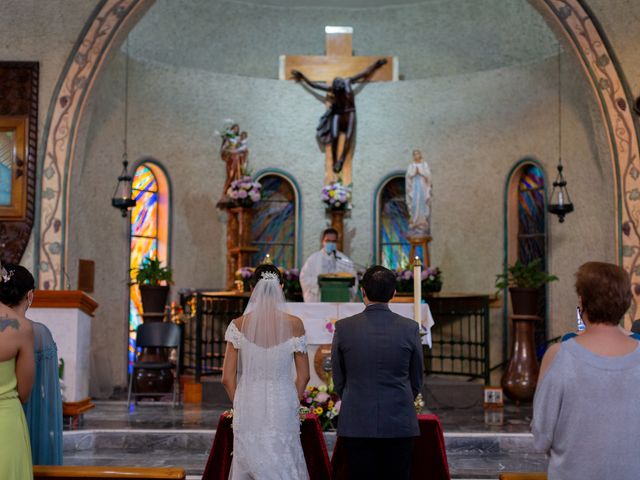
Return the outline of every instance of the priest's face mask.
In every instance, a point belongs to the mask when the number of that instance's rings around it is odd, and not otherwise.
[[[337,237],[334,233],[329,233],[324,236],[322,242],[323,248],[327,254],[331,254],[337,250]]]

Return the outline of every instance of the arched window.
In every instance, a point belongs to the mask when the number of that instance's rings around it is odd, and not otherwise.
[[[531,160],[524,160],[513,168],[508,180],[508,187],[506,203],[507,213],[507,263],[512,264],[518,260],[526,264],[540,258],[542,264],[546,269],[547,261],[546,199],[545,180],[543,171],[537,163]],[[542,350],[546,344],[547,307],[546,296],[546,288],[542,288],[538,314],[544,321],[536,323],[535,342],[537,347]],[[506,313],[505,309],[505,332],[507,324]]]
[[[136,205],[132,211],[130,231],[130,265],[131,277],[135,276],[135,271],[146,257],[158,258],[164,265],[168,265],[169,255],[169,200],[170,190],[167,176],[160,166],[147,160],[135,169],[132,186],[132,197],[136,199]],[[133,360],[135,352],[135,332],[142,320],[142,307],[139,289],[135,284],[130,287],[128,358],[130,365]]]
[[[252,244],[259,249],[253,256],[253,265],[259,264],[268,253],[271,257],[273,262],[277,266],[291,269],[298,266],[298,237],[299,205],[299,195],[294,181],[279,173],[265,173],[256,177],[262,186],[262,200],[256,205],[252,227]]]
[[[382,182],[376,196],[377,207],[378,241],[378,249],[377,256],[379,263],[390,269],[395,269],[409,266],[410,243],[406,237],[409,216],[405,198],[405,180],[404,176],[395,175],[389,179]]]

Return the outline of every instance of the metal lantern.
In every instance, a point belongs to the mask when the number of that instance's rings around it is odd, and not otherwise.
[[[132,178],[128,172],[128,162],[125,158],[123,161],[123,170],[118,178],[118,182],[112,199],[112,206],[121,210],[122,217],[126,217],[129,209],[134,207],[136,205],[136,201],[132,197]]]
[[[560,223],[563,223],[565,215],[573,211],[574,207],[571,201],[568,191],[566,187],[567,183],[562,173],[563,167],[560,162],[557,167],[558,173],[556,179],[553,183],[553,187],[547,209],[552,214],[557,215]]]
[[[559,159],[557,168],[558,172],[556,179],[553,183],[553,188],[549,199],[547,208],[548,212],[558,216],[559,223],[564,223],[564,217],[575,209],[571,202],[567,187],[567,183],[563,175],[562,154],[562,100],[561,67],[561,50],[559,42],[558,44],[558,157]]]

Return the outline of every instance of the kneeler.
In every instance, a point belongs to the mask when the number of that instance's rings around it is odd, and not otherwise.
[[[331,468],[327,450],[320,424],[316,416],[312,414],[307,414],[301,426],[301,441],[309,475],[311,480],[329,480],[331,476]],[[231,469],[233,441],[232,419],[224,414],[220,416],[213,444],[207,461],[202,480],[227,480]]]
[[[411,476],[412,480],[450,480],[450,476],[442,428],[439,418],[435,415],[418,415],[420,436],[416,438],[412,463],[412,469]],[[348,480],[346,454],[339,436],[334,447],[332,459],[333,480]]]

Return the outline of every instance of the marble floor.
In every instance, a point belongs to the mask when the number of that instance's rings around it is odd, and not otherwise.
[[[96,408],[86,413],[80,426],[64,432],[64,462],[69,465],[107,465],[174,466],[185,468],[191,478],[199,478],[204,468],[219,416],[227,408],[222,405],[184,405],[173,409],[170,403],[144,401],[129,408],[124,401],[96,401]],[[443,424],[448,458],[452,479],[497,479],[500,471],[543,471],[547,467],[544,455],[533,453],[532,442],[529,426],[532,411],[530,406],[517,406],[508,404],[502,411],[485,411],[479,406],[464,408],[425,408],[425,413],[436,413]],[[335,433],[326,433],[325,438],[330,452],[335,442]]]

